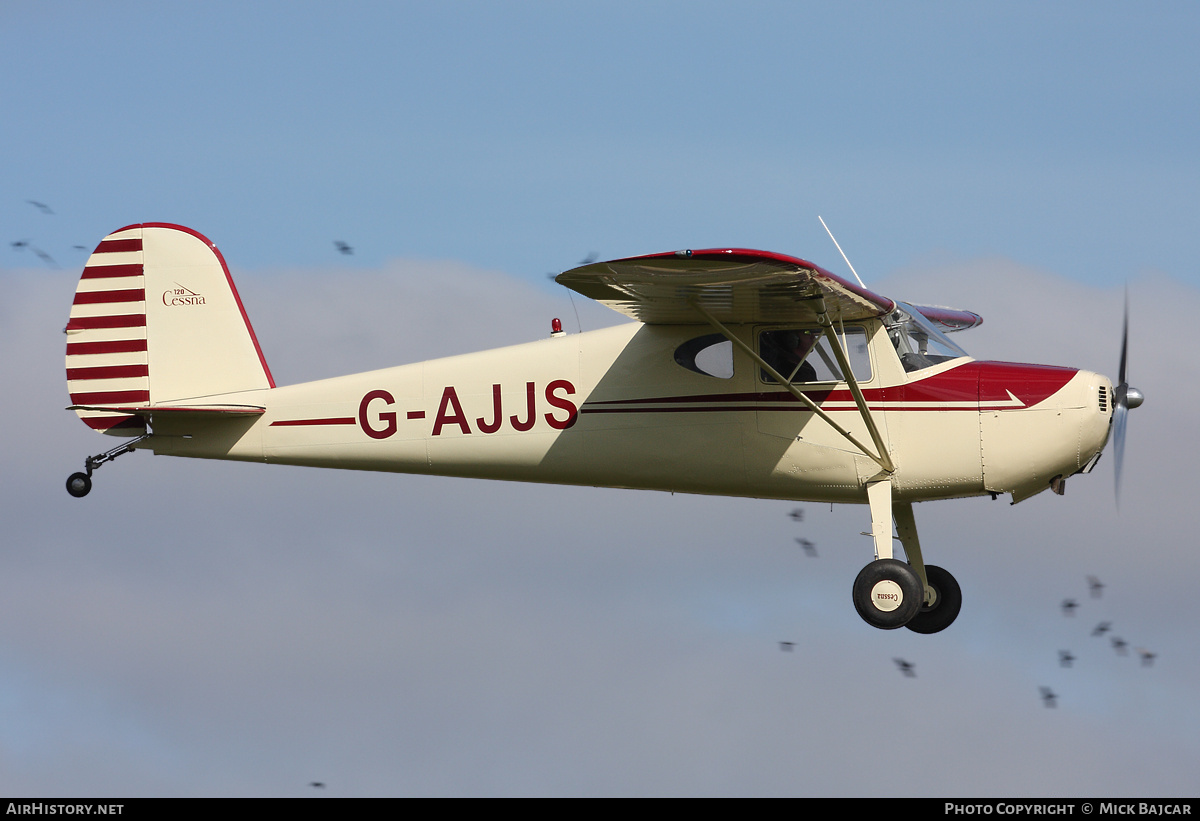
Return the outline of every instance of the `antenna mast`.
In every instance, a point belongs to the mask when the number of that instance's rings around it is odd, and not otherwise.
[[[861,287],[865,288],[865,285],[857,273],[832,233],[822,218],[818,216],[820,222],[827,232],[853,274]]]

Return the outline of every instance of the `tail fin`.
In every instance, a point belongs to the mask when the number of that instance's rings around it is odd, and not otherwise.
[[[201,234],[178,225],[150,223],[127,226],[104,238],[88,260],[79,283],[67,327],[66,370],[72,407],[91,428],[117,435],[137,435],[145,432],[145,408],[230,393],[274,387],[274,383],[224,260],[214,245]]]

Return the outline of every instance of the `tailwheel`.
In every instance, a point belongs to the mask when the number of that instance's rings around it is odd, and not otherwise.
[[[876,560],[864,567],[855,580],[853,588],[853,599],[857,612],[868,624],[883,629],[894,629],[904,626],[918,614],[924,598],[922,584],[916,573],[908,564],[892,558]]]
[[[145,433],[133,439],[128,442],[96,456],[86,457],[85,462],[85,472],[76,472],[69,477],[66,483],[66,489],[71,496],[78,498],[86,496],[90,492],[92,485],[91,475],[99,467],[123,454],[135,450],[137,445],[150,438],[151,433]]]
[[[88,474],[80,472],[76,472],[69,477],[66,483],[67,490],[70,495],[77,498],[81,498],[87,495],[91,491],[92,481]]]
[[[945,629],[953,623],[960,611],[962,603],[961,589],[953,576],[941,567],[926,564],[925,569],[928,586],[928,595],[916,615],[904,626],[915,632],[925,634],[935,633]]]

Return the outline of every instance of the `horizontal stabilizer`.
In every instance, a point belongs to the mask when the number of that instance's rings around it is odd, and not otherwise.
[[[150,417],[157,414],[168,414],[174,417],[189,415],[200,415],[212,417],[251,417],[265,414],[265,408],[260,406],[240,405],[152,406],[109,406],[71,405],[67,410],[84,411],[100,411],[132,415],[142,417]]]

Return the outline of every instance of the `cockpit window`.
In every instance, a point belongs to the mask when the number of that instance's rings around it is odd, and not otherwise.
[[[966,352],[949,339],[913,307],[903,303],[897,303],[896,309],[883,320],[888,334],[906,372],[914,372],[956,358],[967,356]]]
[[[718,378],[727,379],[734,377],[733,344],[721,334],[709,334],[689,340],[678,347],[674,354],[675,362],[681,366],[697,373]]]
[[[808,328],[804,329],[784,329],[764,331],[759,336],[760,355],[768,364],[792,383],[825,382],[845,381],[836,358],[821,329]],[[872,376],[865,329],[858,326],[849,326],[837,334],[846,352],[853,374],[858,381],[869,381]],[[760,370],[763,382],[776,383],[775,379],[765,370]]]

